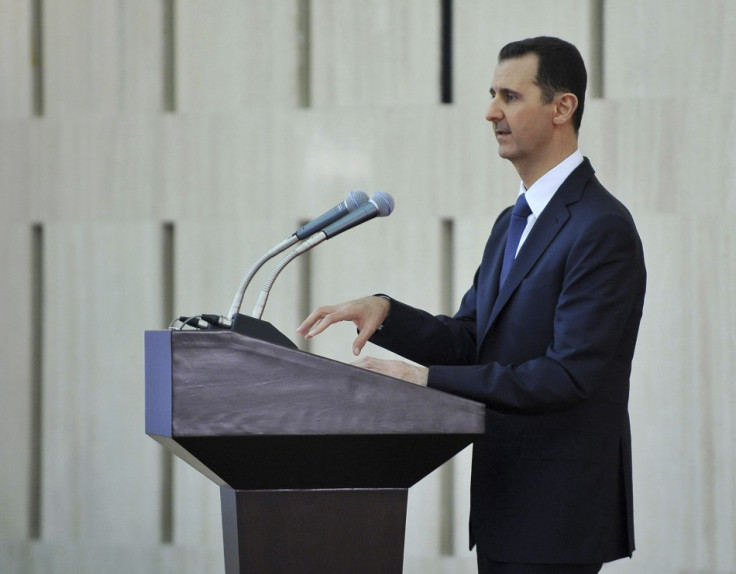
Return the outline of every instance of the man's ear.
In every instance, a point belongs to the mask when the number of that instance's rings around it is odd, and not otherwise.
[[[565,93],[557,96],[555,101],[554,108],[553,122],[557,125],[561,125],[571,120],[574,113],[578,106],[578,99],[573,93]]]

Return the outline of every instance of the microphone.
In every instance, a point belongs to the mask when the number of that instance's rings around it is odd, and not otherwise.
[[[321,230],[325,235],[327,240],[362,223],[378,216],[382,217],[390,215],[394,208],[394,202],[393,198],[390,194],[382,192],[376,192],[369,201],[347,215],[325,227]]]
[[[239,311],[246,289],[257,272],[266,262],[295,244],[299,241],[315,233],[365,204],[369,202],[369,196],[363,191],[351,191],[343,202],[319,216],[276,245],[254,263],[243,278],[230,307],[227,317],[233,320]]]
[[[343,217],[347,214],[357,209],[361,206],[369,202],[369,197],[364,191],[351,191],[343,202],[334,207],[300,228],[294,233],[299,240],[303,240]]]
[[[305,240],[280,260],[265,283],[252,314],[253,318],[260,319],[264,309],[273,284],[280,273],[292,260],[313,248],[325,240],[333,237],[358,225],[376,217],[385,217],[391,214],[395,205],[393,197],[388,193],[376,192],[369,201],[335,222],[328,225]]]

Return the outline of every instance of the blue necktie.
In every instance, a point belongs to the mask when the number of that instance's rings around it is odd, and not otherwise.
[[[512,211],[512,213],[500,278],[500,285],[502,286],[516,257],[516,253],[522,235],[527,223],[528,216],[532,213],[525,198],[525,194],[520,194]]]

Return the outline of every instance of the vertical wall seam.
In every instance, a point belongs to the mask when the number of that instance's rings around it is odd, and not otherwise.
[[[162,327],[167,327],[174,316],[175,292],[175,228],[173,222],[165,222],[162,229],[161,262],[162,279],[161,300],[162,317],[161,322]],[[160,521],[159,526],[161,544],[171,544],[174,540],[174,473],[173,454],[165,449],[160,449]]]
[[[164,112],[172,113],[176,112],[177,107],[176,88],[176,33],[175,4],[174,0],[163,0],[163,39],[162,46],[163,54],[162,61],[163,65],[162,100],[162,107]]]
[[[43,116],[45,112],[44,60],[43,23],[43,0],[31,0],[31,50],[32,82],[32,97],[31,108],[33,116]]]
[[[455,484],[455,459],[451,459],[440,468],[440,538],[439,543],[441,555],[449,556],[454,555],[455,543],[455,502],[454,498]],[[454,293],[453,289],[455,240],[454,223],[453,219],[443,219],[441,223],[440,236],[440,251],[439,274],[441,313],[451,315],[454,302]]]
[[[30,377],[31,375],[30,417],[29,497],[28,504],[29,517],[28,526],[28,537],[32,540],[40,540],[42,535],[42,468],[43,446],[43,385],[44,335],[43,331],[44,299],[44,242],[43,225],[33,224],[31,230],[31,303],[30,308],[31,330]]]
[[[590,45],[592,61],[590,63],[589,92],[591,97],[597,98],[601,98],[605,97],[605,20],[605,0],[591,0],[591,20],[589,28],[590,32]]]
[[[126,87],[129,83],[127,66],[125,64],[126,45],[128,42],[127,34],[130,30],[130,26],[126,26],[126,19],[125,6],[122,2],[117,4],[116,25],[117,25],[116,34],[117,53],[115,58],[117,67],[115,74],[116,93],[114,99],[116,112],[119,114],[124,112],[128,103],[126,96]]]
[[[301,108],[308,108],[312,106],[311,77],[311,0],[299,0],[297,7],[297,36],[298,40],[297,73],[298,106]]]
[[[453,40],[453,4],[452,0],[440,0],[440,98],[441,103],[450,105],[453,101],[453,52],[452,48]]]

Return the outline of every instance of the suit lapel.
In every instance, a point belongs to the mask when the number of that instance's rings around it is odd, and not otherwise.
[[[491,263],[485,276],[487,284],[483,292],[478,294],[484,298],[478,300],[478,328],[479,334],[477,348],[479,353],[487,334],[500,312],[508,302],[513,293],[570,218],[570,214],[567,205],[579,200],[586,182],[595,173],[586,157],[582,164],[578,166],[560,187],[541,214],[521,248],[502,288],[498,290],[498,284],[505,240],[498,242],[493,256],[487,259]],[[507,216],[502,228],[507,232],[509,219]]]
[[[527,275],[533,266],[552,241],[569,218],[569,213],[565,205],[561,202],[555,202],[551,201],[535,224],[526,240],[522,246],[516,259],[503,286],[499,291],[489,318],[489,327],[512,294]]]
[[[486,245],[478,279],[478,290],[476,300],[476,318],[478,335],[485,335],[483,327],[489,324],[493,304],[498,295],[499,280],[507,232],[512,208],[508,207],[506,212],[501,215],[493,229]]]

